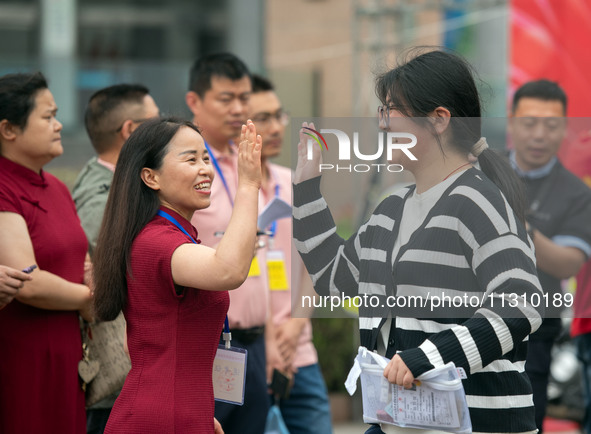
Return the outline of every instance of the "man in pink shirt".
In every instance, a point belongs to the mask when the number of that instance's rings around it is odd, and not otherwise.
[[[200,129],[207,146],[216,174],[211,189],[211,206],[195,212],[192,223],[199,232],[199,237],[203,244],[212,247],[219,243],[219,234],[226,230],[231,215],[237,184],[237,150],[233,140],[239,137],[242,125],[247,123],[248,105],[252,90],[250,74],[245,64],[234,55],[227,53],[205,55],[195,61],[190,71],[189,90],[186,96],[186,102],[193,115],[193,121]],[[230,305],[228,316],[233,346],[248,349],[244,406],[216,402],[215,417],[221,424],[226,434],[258,434],[263,433],[268,409],[265,340],[272,337],[265,331],[269,308],[268,291],[264,257],[259,249],[247,279],[241,287],[230,293]]]
[[[292,300],[298,299],[307,284],[313,293],[310,279],[297,252],[292,260],[292,230],[291,219],[287,218],[275,221],[268,229],[270,233],[267,243],[267,257],[269,286],[274,327],[274,341],[280,352],[281,357],[280,362],[266,361],[275,368],[294,374],[294,383],[288,399],[281,400],[279,404],[285,422],[291,434],[316,433],[332,433],[330,409],[326,387],[318,363],[317,353],[312,341],[312,329],[310,319],[304,316],[305,312],[298,312],[296,317],[292,317]],[[251,118],[263,140],[262,158],[263,182],[261,190],[265,204],[278,197],[291,205],[291,169],[271,163],[269,159],[278,156],[281,150],[285,128],[288,122],[288,116],[284,111],[271,83],[263,77],[253,76],[253,93],[250,100]]]

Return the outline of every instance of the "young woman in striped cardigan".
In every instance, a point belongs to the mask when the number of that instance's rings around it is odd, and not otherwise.
[[[535,258],[524,224],[523,194],[521,184],[503,158],[490,149],[481,135],[480,102],[470,65],[458,56],[444,51],[431,51],[419,55],[377,78],[376,91],[383,105],[379,110],[380,125],[384,130],[413,133],[418,141],[411,151],[417,160],[411,160],[402,152],[392,155],[390,162],[401,164],[414,175],[416,184],[391,195],[380,204],[366,223],[347,241],[339,237],[329,210],[320,192],[320,151],[313,147],[313,158],[308,161],[307,136],[301,133],[297,168],[294,179],[294,239],[319,294],[332,295],[342,292],[349,296],[371,296],[379,307],[361,306],[359,324],[362,345],[391,359],[383,374],[391,383],[409,387],[416,377],[431,369],[452,361],[466,372],[467,377],[463,382],[474,432],[536,432],[531,386],[524,370],[527,336],[539,327],[543,313],[541,288],[536,274]],[[385,307],[402,297],[420,298],[419,308],[396,309]],[[381,429],[387,432],[397,432],[404,429],[384,424]],[[469,154],[478,158],[480,170],[470,164]],[[372,426],[368,432],[381,433],[380,427]]]

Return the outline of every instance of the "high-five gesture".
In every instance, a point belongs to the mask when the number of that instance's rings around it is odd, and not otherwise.
[[[261,158],[262,140],[261,136],[256,134],[256,128],[252,121],[248,120],[246,125],[243,125],[242,128],[239,143],[238,168],[238,175],[239,183],[250,183],[260,189],[262,180],[261,163]]]
[[[294,177],[294,185],[321,175],[319,167],[322,162],[321,148],[320,150],[318,146],[311,146],[311,159],[308,159],[308,141],[313,141],[309,134],[313,134],[307,128],[314,130],[315,128],[314,124],[304,122],[299,132],[298,155],[298,159]]]

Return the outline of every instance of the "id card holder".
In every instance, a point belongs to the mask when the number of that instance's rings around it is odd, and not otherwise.
[[[267,263],[268,283],[270,291],[287,291],[289,288],[285,264],[285,259],[282,251],[275,250],[267,251]]]
[[[253,258],[248,274],[248,277],[256,277],[260,276],[261,272],[257,257],[256,254]]]
[[[246,367],[247,361],[247,349],[232,347],[228,349],[223,345],[219,345],[214,359],[212,376],[215,401],[218,401],[241,406],[244,402],[245,382]]]

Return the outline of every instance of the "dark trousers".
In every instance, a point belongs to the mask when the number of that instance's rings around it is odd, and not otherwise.
[[[579,359],[582,363],[582,371],[584,387],[584,394],[585,414],[582,428],[585,434],[591,434],[591,333],[587,333],[573,338],[577,346],[577,354]]]
[[[561,330],[560,318],[548,318],[543,321],[542,325],[538,331],[530,336],[528,343],[528,351],[526,361],[525,369],[531,383],[533,391],[533,400],[535,408],[535,422],[540,434],[543,432],[543,421],[546,413],[547,401],[547,391],[549,379],[551,359],[551,353],[554,342]]]
[[[366,430],[365,434],[384,434],[379,425],[375,424],[371,424],[369,428]]]
[[[247,349],[247,362],[244,405],[240,406],[215,401],[215,416],[222,426],[225,434],[264,434],[266,419],[269,408],[269,403],[267,394],[265,349],[264,334],[261,334],[254,342],[245,344],[233,337],[232,346]]]
[[[107,408],[105,409],[87,409],[87,434],[103,434],[112,408]]]

